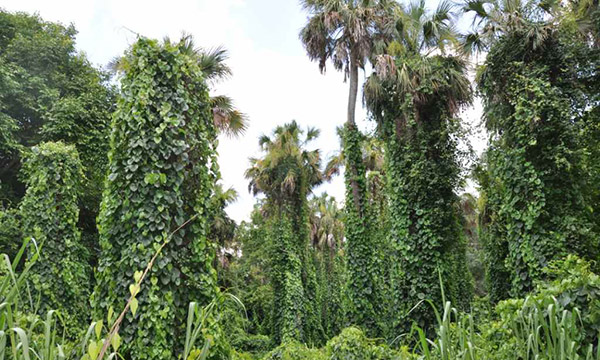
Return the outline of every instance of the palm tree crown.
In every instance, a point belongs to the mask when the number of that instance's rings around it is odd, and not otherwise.
[[[259,140],[259,144],[265,155],[261,158],[250,158],[251,166],[246,171],[246,177],[250,180],[249,189],[253,194],[264,193],[269,198],[279,203],[287,200],[296,198],[298,194],[305,194],[313,187],[323,182],[323,176],[321,170],[321,159],[319,149],[307,150],[306,145],[319,136],[319,131],[313,128],[301,129],[297,122],[293,121],[274,129],[272,138],[263,134]]]
[[[484,51],[489,49],[490,45],[501,36],[510,33],[522,33],[534,49],[542,45],[555,28],[560,18],[560,1],[551,0],[547,1],[531,0],[466,0],[463,6],[463,12],[472,16],[474,30],[463,37],[463,47],[466,52]]]
[[[321,72],[325,72],[327,60],[331,60],[335,69],[343,71],[346,78],[350,79],[347,122],[352,125],[355,123],[355,111],[358,82],[358,68],[364,68],[366,62],[375,51],[383,42],[396,2],[388,0],[301,0],[302,6],[310,15],[308,22],[301,31],[300,36],[310,59],[318,62]]]
[[[347,76],[350,70],[351,62],[355,61],[360,68],[364,67],[366,61],[371,55],[378,39],[381,35],[379,31],[385,26],[386,15],[391,14],[391,5],[396,2],[387,1],[323,0],[302,0],[302,5],[312,16],[301,32],[301,39],[311,60],[318,61],[320,70],[325,72],[327,60],[332,60],[335,69],[344,71]]]
[[[309,203],[310,209],[310,234],[311,242],[314,248],[322,250],[327,250],[331,253],[338,251],[341,247],[344,236],[343,211],[339,208],[337,203],[333,197],[322,194],[321,196],[313,198]]]
[[[443,97],[446,101],[447,109],[454,115],[462,105],[471,102],[471,87],[465,74],[467,65],[459,55],[445,56],[446,48],[458,45],[458,35],[452,23],[452,4],[443,0],[434,11],[427,11],[424,0],[420,0],[398,8],[397,21],[397,33],[387,49],[387,60],[378,62],[375,73],[370,76],[364,86],[364,99],[370,111],[379,118],[390,95],[400,100],[410,93],[415,107],[425,106],[432,99]]]

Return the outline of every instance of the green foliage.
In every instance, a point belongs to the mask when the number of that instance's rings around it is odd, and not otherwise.
[[[7,255],[13,259],[20,247],[20,241],[23,237],[22,232],[21,217],[18,209],[10,208],[6,209],[0,208],[0,252]]]
[[[251,166],[246,172],[246,176],[250,181],[249,189],[256,193],[262,192],[268,197],[264,210],[269,213],[267,224],[267,237],[269,242],[270,278],[273,288],[273,335],[276,343],[302,340],[310,344],[320,344],[324,337],[320,314],[316,299],[318,287],[314,264],[309,248],[309,218],[307,200],[307,193],[315,186],[322,182],[321,163],[319,150],[308,151],[303,147],[318,136],[319,130],[307,128],[304,138],[304,132],[295,121],[275,128],[272,139],[264,135],[260,138],[259,143],[265,154],[262,159],[250,158]]]
[[[447,302],[443,313],[437,313],[436,337],[428,339],[422,329],[418,327],[414,328],[418,342],[414,355],[421,359],[430,360],[468,360],[541,359],[555,360],[564,359],[600,359],[600,352],[594,351],[594,344],[581,342],[581,328],[577,308],[572,311],[566,310],[554,299],[546,306],[528,298],[502,301],[496,310],[502,319],[475,325],[472,315],[461,313]]]
[[[578,122],[573,120],[580,116],[576,108],[576,86],[572,81],[578,75],[570,69],[568,49],[557,34],[547,38],[542,46],[535,48],[527,39],[527,34],[515,31],[498,40],[492,48],[479,78],[479,87],[484,97],[486,126],[493,136],[485,158],[486,174],[482,187],[486,200],[485,229],[488,255],[494,268],[489,271],[491,277],[500,276],[492,281],[492,297],[496,299],[506,298],[503,282],[510,272],[511,294],[518,296],[532,290],[536,280],[543,277],[542,268],[551,261],[571,252],[595,258],[598,252],[591,212],[586,203],[585,176],[582,170],[582,145],[578,138]],[[507,270],[497,269],[503,262]]]
[[[224,305],[228,299],[232,299],[237,302],[237,299],[218,294],[208,305],[201,307],[195,302],[189,303],[186,331],[185,343],[181,359],[213,360],[222,359],[231,359],[231,350],[228,343],[224,339],[224,334],[222,330],[221,324]]]
[[[297,342],[288,342],[281,345],[273,350],[264,357],[263,360],[302,360],[306,359],[323,360],[328,359],[319,349],[309,348],[305,345]]]
[[[363,160],[362,146],[364,139],[362,135],[355,125],[346,125],[342,133],[344,158],[346,165],[345,179],[346,183],[345,229],[346,243],[345,253],[346,257],[346,279],[345,310],[347,321],[351,324],[363,327],[370,333],[377,334],[381,332],[382,324],[377,321],[381,313],[383,281],[381,274],[381,270],[376,261],[378,246],[373,246],[374,222],[373,210],[369,205],[367,199],[367,188],[366,169]]]
[[[235,334],[243,330],[249,334],[264,335],[270,335],[273,327],[272,321],[273,290],[270,278],[271,273],[270,246],[267,224],[257,204],[251,215],[251,222],[242,222],[236,230],[235,242],[239,243],[243,256],[232,262],[226,272],[222,272],[223,276],[220,280],[221,284],[240,299],[245,305],[247,320],[239,319],[239,312],[235,312],[237,321],[243,321],[243,327],[231,332],[233,336],[229,340],[235,347]]]
[[[137,314],[128,314],[122,326],[123,353],[135,359],[171,359],[176,348],[181,346],[184,314],[180,308],[192,301],[206,306],[216,293],[216,274],[213,266],[214,246],[206,240],[207,229],[206,218],[213,186],[218,172],[215,150],[216,146],[216,135],[208,103],[207,89],[195,57],[186,51],[185,42],[160,44],[156,41],[140,38],[125,55],[125,74],[122,79],[122,94],[114,117],[108,173],[99,220],[100,242],[102,253],[98,269],[97,284],[93,300],[98,314],[105,314],[109,308],[120,309],[123,305],[122,301],[129,293],[134,272],[142,269],[162,243],[169,240],[149,275],[149,283],[145,284],[137,297],[140,309]],[[191,221],[185,228],[167,238],[173,230],[183,225],[187,221]]]
[[[312,259],[316,270],[318,288],[316,298],[319,311],[321,315],[321,323],[327,339],[337,335],[343,326],[344,322],[343,295],[344,291],[345,275],[343,244],[344,235],[343,212],[338,207],[334,198],[324,194],[319,197],[312,198],[309,203],[310,219],[310,231]]]
[[[407,360],[415,358],[404,348],[399,351],[392,350],[387,345],[379,343],[379,341],[367,338],[362,331],[353,327],[343,329],[339,335],[331,339],[327,342],[326,346],[321,349],[312,349],[295,342],[284,343],[265,356],[262,360],[267,360],[282,359],[286,360],[323,359],[340,360],[344,359],[377,360]]]
[[[414,326],[409,336],[415,335],[417,342],[414,353],[424,359],[456,360],[465,359],[472,360],[485,359],[492,360],[517,359],[599,359],[597,323],[598,289],[598,276],[590,272],[588,263],[574,256],[570,256],[563,261],[554,263],[547,271],[558,278],[550,282],[539,284],[537,291],[524,299],[511,299],[500,302],[490,315],[486,315],[486,311],[479,314],[465,314],[452,307],[451,302],[446,302],[442,313],[435,310],[436,318],[435,335],[428,338],[424,330]]]
[[[479,237],[481,241],[486,265],[485,272],[486,286],[490,297],[490,301],[495,304],[499,301],[507,298],[510,292],[511,282],[511,275],[505,264],[505,260],[508,255],[508,249],[506,241],[501,240],[499,233],[494,233],[493,229],[490,225],[494,216],[492,209],[497,206],[495,198],[491,200],[487,197],[487,193],[484,189],[490,188],[491,179],[488,172],[479,165],[475,169],[474,176],[480,186],[480,209],[478,217]],[[497,226],[496,230],[501,230]]]
[[[288,342],[282,344],[263,357],[263,360],[302,360],[306,359],[325,360],[326,358],[324,354],[318,349],[309,348],[305,345],[297,342]]]
[[[29,147],[45,141],[59,141],[75,145],[82,161],[85,177],[81,182],[83,189],[79,198],[81,213],[80,226],[84,232],[83,236],[88,247],[95,247],[96,228],[95,219],[98,212],[103,179],[106,171],[110,117],[114,101],[114,92],[107,84],[107,76],[93,67],[84,55],[75,50],[76,28],[42,20],[39,16],[22,13],[11,13],[0,10],[0,141],[0,196],[2,203],[13,207],[24,194],[24,184],[18,177],[23,158],[30,152]]]
[[[70,354],[70,346],[65,343],[64,333],[61,329],[63,324],[61,315],[53,310],[45,314],[43,318],[34,313],[26,312],[27,302],[32,302],[33,298],[26,290],[32,266],[36,264],[39,254],[36,247],[29,239],[25,239],[13,258],[9,258],[5,253],[0,262],[0,298],[3,305],[0,309],[0,354],[9,360],[29,360],[37,356],[52,360],[64,359],[66,354]],[[30,253],[28,261],[19,272],[18,266],[22,263],[26,250]],[[77,330],[69,332],[76,334]]]
[[[273,308],[274,330],[275,339],[285,343],[297,339],[303,339],[303,319],[306,314],[303,307],[305,293],[302,281],[302,261],[296,241],[296,237],[290,220],[285,217],[283,211],[279,216],[271,221],[269,238],[273,245],[271,252],[273,274],[271,276],[274,291]]]
[[[373,360],[395,360],[408,359],[411,357],[404,357],[399,353],[389,348],[385,345],[379,344],[377,341],[367,338],[363,332],[356,328],[350,327],[342,330],[339,336],[335,337],[328,341],[325,351],[327,359],[336,360],[354,359]]]
[[[531,297],[542,306],[549,306],[555,299],[563,308],[572,312],[578,312],[585,338],[585,342],[589,344],[594,344],[598,343],[598,336],[600,333],[600,278],[596,273],[592,272],[590,263],[573,255],[570,255],[562,260],[551,263],[544,271],[551,280],[538,286],[536,293]]]
[[[121,80],[121,96],[113,116],[111,142],[106,141],[115,94],[105,75],[75,51],[75,29],[20,13],[0,13],[0,250],[9,255],[0,257],[0,357],[12,360],[104,359],[349,359],[440,360],[575,359],[600,360],[600,281],[597,275],[599,246],[600,168],[600,91],[597,1],[554,3],[532,1],[467,1],[465,12],[476,12],[475,34],[466,35],[467,48],[483,47],[490,51],[477,79],[485,107],[485,122],[491,144],[473,173],[480,185],[480,199],[458,195],[468,154],[461,150],[465,134],[457,115],[473,98],[463,57],[446,55],[445,48],[457,42],[450,4],[444,1],[432,12],[421,2],[306,0],[301,3],[311,15],[300,36],[310,57],[324,70],[328,59],[349,77],[348,121],[340,132],[343,150],[322,172],[320,151],[307,149],[320,132],[293,122],[276,127],[272,135],[260,137],[261,157],[252,159],[247,174],[252,192],[264,194],[247,222],[237,225],[225,211],[237,194],[221,187],[216,152],[218,132],[237,136],[245,131],[248,121],[227,96],[210,97],[208,86],[231,75],[223,48],[208,50],[195,47],[190,35],[177,42],[140,39],[115,64]],[[359,70],[371,60],[374,71],[364,86],[365,102],[378,126],[375,136],[360,133],[354,119]],[[338,172],[344,164],[346,197],[343,211],[328,195],[310,197],[314,188]],[[480,296],[484,263],[490,296],[472,301],[474,272]],[[95,267],[98,245],[102,252],[94,283],[90,264]],[[84,328],[89,318],[101,319]]]
[[[315,266],[317,274],[318,288],[317,306],[321,315],[321,325],[327,338],[334,336],[340,331],[344,323],[343,295],[345,278],[344,260],[341,254],[334,250],[332,251],[315,251],[314,256]]]
[[[225,207],[237,200],[237,192],[232,188],[224,190],[221,184],[216,184],[214,191],[211,197],[210,209],[208,213],[208,217],[207,221],[210,225],[207,237],[212,241],[218,244],[220,251],[234,246],[233,241],[237,224],[228,215],[225,210]]]
[[[472,194],[468,193],[462,193],[457,204],[466,245],[466,254],[468,266],[470,271],[473,276],[475,294],[481,297],[487,295],[486,284],[486,274],[485,253],[482,246],[482,242],[480,238],[479,213],[479,206],[480,200]]]
[[[442,272],[448,296],[462,308],[468,307],[473,291],[471,276],[466,266],[465,240],[462,235],[455,191],[459,188],[461,177],[461,158],[463,154],[458,149],[457,138],[460,134],[460,124],[455,115],[461,106],[470,102],[471,94],[466,75],[465,65],[459,58],[440,56],[427,57],[398,51],[395,62],[398,68],[405,66],[412,70],[406,76],[419,86],[413,88],[405,86],[402,79],[374,79],[382,84],[382,93],[369,99],[370,108],[378,122],[385,145],[387,191],[389,200],[390,239],[397,262],[393,264],[391,284],[395,302],[393,307],[397,313],[405,312],[427,298],[439,304],[442,294],[438,277],[438,270]],[[411,311],[410,317],[422,327],[429,328],[434,322],[433,313],[425,306],[420,306]],[[398,317],[394,326],[400,326]]]
[[[35,297],[39,297],[39,314],[45,314],[52,310],[58,310],[63,316],[70,329],[88,323],[88,300],[91,287],[91,270],[87,262],[89,255],[81,243],[77,223],[79,212],[77,204],[79,185],[83,176],[81,162],[74,146],[61,143],[44,143],[34,147],[23,168],[23,176],[26,180],[27,190],[20,207],[23,235],[31,239],[43,250],[38,260],[32,268],[31,280],[35,291]],[[39,256],[32,250],[29,254],[30,259]]]

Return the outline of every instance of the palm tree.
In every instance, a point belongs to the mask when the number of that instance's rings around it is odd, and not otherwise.
[[[366,136],[361,146],[362,154],[362,161],[367,172],[367,177],[369,172],[384,172],[384,160],[382,143],[376,137],[370,136]],[[329,181],[335,176],[340,174],[341,170],[345,163],[345,158],[344,154],[341,150],[329,158],[324,171],[324,178]],[[340,139],[343,135],[343,129],[338,127],[337,132]]]
[[[390,237],[391,247],[399,258],[390,264],[390,275],[395,311],[414,306],[426,297],[437,303],[442,300],[437,272],[439,268],[444,272],[445,281],[449,283],[446,293],[453,302],[468,298],[468,283],[460,280],[468,279],[468,270],[457,267],[465,254],[457,224],[458,214],[454,206],[455,194],[460,178],[460,168],[457,159],[457,148],[453,137],[458,110],[471,101],[472,93],[466,73],[466,62],[459,57],[446,55],[447,48],[458,43],[452,20],[452,5],[444,0],[431,12],[425,6],[425,1],[420,0],[398,8],[395,39],[388,46],[386,60],[377,64],[375,71],[368,79],[364,86],[365,103],[377,122],[379,133],[385,144],[386,178],[389,199]],[[410,317],[422,326],[429,327],[433,322],[433,313],[423,306],[411,311]]]
[[[394,25],[393,16],[396,1],[390,0],[301,0],[302,7],[310,14],[308,22],[301,31],[300,36],[310,59],[318,62],[320,71],[325,73],[327,61],[331,60],[335,69],[344,71],[345,79],[349,79],[349,93],[347,109],[346,134],[344,144],[344,151],[350,151],[358,147],[353,145],[351,141],[358,141],[360,135],[355,123],[355,113],[358,88],[358,69],[364,69],[366,64],[380,48],[384,48]],[[365,188],[360,183],[365,174],[360,164],[354,162],[353,156],[346,156],[346,162],[347,174],[346,178],[349,201],[355,206],[353,210],[361,219],[361,227],[369,227],[365,222],[366,214],[364,199]],[[352,237],[354,232],[350,231],[348,236]]]
[[[581,31],[589,39],[592,46],[596,48],[600,48],[600,0],[570,0],[571,14],[574,15]]]
[[[458,56],[444,56],[447,48],[458,44],[458,34],[455,30],[452,21],[452,4],[448,1],[441,1],[433,12],[428,12],[424,0],[420,0],[398,9],[397,14],[397,28],[400,29],[388,47],[388,59],[379,63],[374,74],[367,79],[364,88],[364,96],[367,107],[373,114],[381,114],[383,104],[381,100],[389,95],[384,93],[386,84],[394,87],[394,91],[400,94],[409,94],[413,97],[415,107],[426,103],[430,99],[441,94],[432,95],[422,91],[423,82],[433,75],[435,62],[442,61],[446,62],[447,77],[447,84],[452,86],[446,89],[447,93],[448,105],[453,112],[470,100],[471,92],[470,84],[464,74],[466,63]],[[434,80],[431,85],[435,91],[441,87],[439,81]]]
[[[248,126],[248,119],[247,115],[239,111],[234,105],[233,101],[229,96],[223,95],[211,96],[210,101],[212,106],[215,125],[220,132],[225,134],[230,137],[238,137],[244,134]],[[198,55],[199,64],[209,84],[213,85],[228,78],[232,75],[232,71],[225,62],[228,58],[227,50],[222,47],[215,47],[217,48],[207,49],[198,48],[194,50]],[[190,37],[188,41],[192,41]]]
[[[392,12],[395,2],[384,0],[301,0],[301,4],[311,16],[304,28],[301,30],[300,37],[311,60],[318,61],[321,72],[325,72],[327,60],[331,60],[335,69],[343,71],[345,76],[350,82],[347,118],[347,123],[353,126],[355,122],[355,114],[358,86],[358,69],[363,69],[367,61],[373,54],[376,46],[381,44],[386,26]]]
[[[197,60],[206,80],[210,87],[214,87],[219,82],[229,78],[232,74],[231,68],[225,63],[228,58],[228,51],[221,46],[210,49],[206,49],[196,46],[192,36],[188,34],[183,34],[180,42],[182,51],[192,56]],[[221,133],[231,137],[238,137],[243,135],[247,129],[248,125],[248,117],[235,107],[233,100],[229,96],[223,95],[210,96],[209,102],[212,110],[214,123],[217,130]],[[128,66],[125,57],[115,57],[107,66],[112,72],[117,74],[127,70]],[[166,36],[163,42],[168,43],[173,42]]]
[[[235,221],[229,217],[225,210],[227,206],[237,201],[238,195],[237,191],[231,187],[225,190],[221,183],[216,183],[212,197],[210,206],[212,210],[208,216],[210,225],[209,232],[209,237],[221,247],[231,247],[236,226]]]
[[[250,158],[251,167],[247,169],[245,176],[250,180],[249,189],[254,194],[262,193],[266,195],[266,203],[268,222],[270,247],[274,249],[271,253],[271,271],[270,276],[275,294],[273,312],[274,333],[276,341],[303,340],[308,343],[321,343],[324,337],[316,299],[317,286],[315,270],[309,250],[309,223],[307,197],[312,188],[323,181],[319,149],[311,150],[306,149],[307,145],[319,136],[319,130],[310,127],[304,131],[295,121],[276,127],[272,137],[264,135],[260,137],[259,144],[263,152],[262,158]]]
[[[310,200],[310,236],[313,247],[321,251],[329,253],[331,255],[336,253],[341,247],[344,235],[343,214],[334,198],[324,194]]]

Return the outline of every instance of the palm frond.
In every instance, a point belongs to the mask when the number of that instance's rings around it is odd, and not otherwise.
[[[234,106],[233,101],[230,97],[222,95],[210,97],[210,103],[212,107],[214,120],[215,125],[219,132],[225,134],[230,137],[239,137],[244,134],[248,127],[248,117]]]
[[[229,57],[227,50],[221,46],[205,50],[199,50],[198,55],[198,63],[205,76],[208,81],[220,81],[225,79],[232,75],[231,69],[225,62]]]

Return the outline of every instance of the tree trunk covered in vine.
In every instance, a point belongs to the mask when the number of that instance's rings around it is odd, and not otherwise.
[[[362,147],[363,137],[356,125],[355,118],[355,112],[358,87],[358,65],[353,58],[350,65],[350,78],[348,112],[348,117],[343,136],[343,149],[345,161],[346,203],[347,218],[345,224],[345,234],[347,241],[347,264],[346,315],[348,323],[363,326],[372,335],[380,335],[378,322],[376,320],[381,316],[378,312],[380,288],[381,283],[377,275],[378,271],[375,261],[375,248],[373,238],[373,228],[372,213],[366,205],[366,170],[362,156]]]

